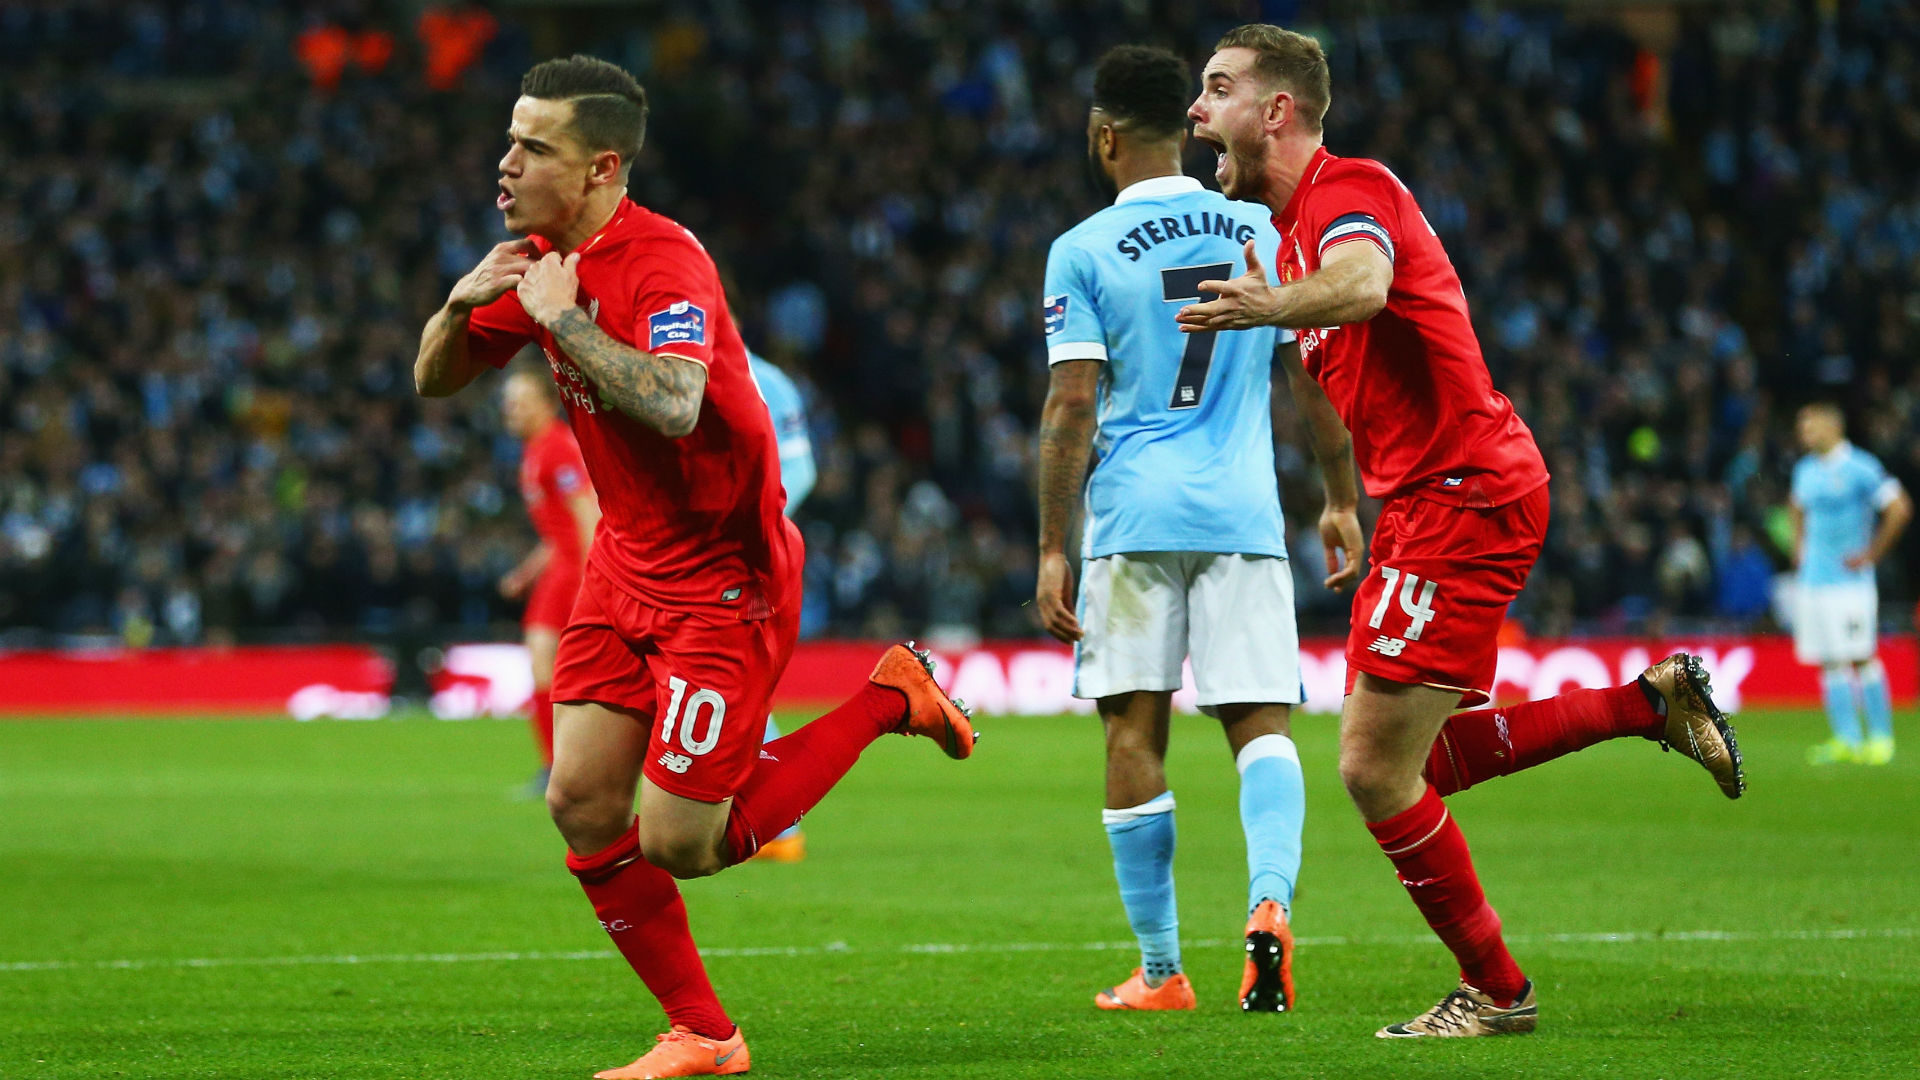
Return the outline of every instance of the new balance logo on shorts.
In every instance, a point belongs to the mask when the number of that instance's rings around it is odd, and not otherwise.
[[[659,764],[676,773],[685,774],[693,763],[692,757],[674,752],[668,751],[657,760]]]
[[[1373,651],[1388,657],[1397,657],[1402,653],[1407,643],[1404,639],[1388,637],[1383,635],[1374,640],[1368,647],[1369,651]]]

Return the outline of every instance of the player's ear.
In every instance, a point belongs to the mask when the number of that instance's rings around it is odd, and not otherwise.
[[[1277,130],[1293,119],[1297,111],[1297,103],[1292,95],[1285,91],[1276,91],[1269,99],[1266,118],[1266,126],[1271,130]]]
[[[618,153],[612,150],[604,150],[594,155],[590,162],[589,181],[596,186],[603,184],[618,182],[625,167]]]

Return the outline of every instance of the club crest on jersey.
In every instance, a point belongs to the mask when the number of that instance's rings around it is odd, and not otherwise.
[[[1052,335],[1064,329],[1069,298],[1069,294],[1046,295],[1043,304],[1046,335]]]
[[[1296,239],[1294,243],[1294,256],[1292,260],[1287,259],[1283,249],[1280,255],[1281,260],[1279,268],[1281,280],[1283,284],[1292,282],[1303,276],[1305,258],[1304,251]]]
[[[678,344],[706,345],[706,312],[701,308],[685,300],[675,302],[666,309],[652,314],[648,317],[649,339],[649,351],[656,351],[666,346]]]

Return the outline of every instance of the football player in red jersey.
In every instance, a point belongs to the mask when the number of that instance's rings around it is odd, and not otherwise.
[[[1676,653],[1624,686],[1576,692],[1508,708],[1454,709],[1491,703],[1499,627],[1541,549],[1548,518],[1547,471],[1529,430],[1490,382],[1455,271],[1408,189],[1380,162],[1334,156],[1323,147],[1321,122],[1331,100],[1326,59],[1314,38],[1256,23],[1227,32],[1204,68],[1201,92],[1189,112],[1195,137],[1219,151],[1216,176],[1227,196],[1266,204],[1282,237],[1277,285],[1249,252],[1248,273],[1232,281],[1200,283],[1213,297],[1182,309],[1177,318],[1189,332],[1276,325],[1298,330],[1297,364],[1322,385],[1350,432],[1366,491],[1385,502],[1352,612],[1340,763],[1347,790],[1417,906],[1460,962],[1461,984],[1425,1015],[1380,1029],[1381,1037],[1468,1036],[1532,1031],[1538,1018],[1534,990],[1508,951],[1443,796],[1613,737],[1636,735],[1661,742],[1704,764],[1728,798],[1744,790],[1739,751],[1698,658]]]
[[[512,371],[502,389],[502,417],[506,431],[524,444],[519,479],[523,500],[541,542],[499,582],[502,595],[511,600],[527,597],[522,629],[534,676],[529,718],[543,766],[529,789],[544,798],[553,758],[553,723],[550,690],[559,635],[568,623],[600,511],[576,441],[569,426],[561,421],[554,384],[543,370]]]
[[[954,759],[971,754],[974,735],[964,711],[936,687],[924,655],[898,645],[883,654],[868,684],[843,706],[761,749],[769,699],[797,639],[802,551],[799,533],[784,517],[775,434],[710,258],[690,231],[626,198],[628,171],[643,141],[647,99],[637,81],[615,65],[580,56],[538,64],[524,76],[501,161],[498,204],[508,230],[527,238],[496,246],[455,288],[424,329],[414,378],[424,396],[451,395],[531,341],[543,348],[603,510],[573,611],[558,643],[554,672],[555,760],[546,798],[570,851],[567,860],[616,946],[666,1010],[671,1029],[637,1062],[596,1074],[605,1079],[745,1073],[749,1051],[709,985],[674,878],[702,876],[747,859],[819,801],[874,739],[889,732],[930,736]]]

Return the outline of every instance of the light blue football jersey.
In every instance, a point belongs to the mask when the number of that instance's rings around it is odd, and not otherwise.
[[[1286,545],[1273,456],[1270,401],[1275,342],[1291,340],[1291,331],[1268,329],[1183,335],[1174,320],[1180,307],[1199,300],[1198,282],[1230,279],[1245,272],[1243,245],[1253,238],[1264,266],[1274,267],[1279,238],[1262,206],[1229,200],[1187,176],[1166,176],[1131,184],[1113,203],[1057,238],[1050,250],[1044,284],[1045,329],[1050,364],[1087,359],[1103,361],[1098,400],[1095,467],[1086,487],[1085,557],[1141,551],[1188,551],[1286,556]]]
[[[1877,526],[1879,513],[1899,496],[1900,485],[1874,456],[1845,441],[1827,454],[1804,456],[1795,466],[1790,497],[1803,514],[1803,547],[1798,579],[1804,585],[1821,586],[1875,581],[1872,566],[1853,571],[1845,567],[1844,558],[1868,548]]]
[[[817,474],[802,397],[797,386],[783,370],[749,351],[750,370],[771,415],[776,436],[783,485],[787,494],[786,512],[790,517],[806,498],[816,481]]]

